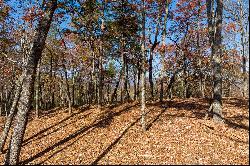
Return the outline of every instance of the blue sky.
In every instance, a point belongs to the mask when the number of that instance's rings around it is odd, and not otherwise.
[[[34,5],[36,3],[41,3],[41,0],[26,0],[22,1],[18,0],[6,0],[7,3],[12,7],[13,11],[12,10],[11,15],[15,20],[15,24],[16,26],[24,23],[21,18],[23,16],[24,12],[24,8],[29,7],[32,5]],[[59,24],[61,29],[65,28],[69,28],[68,24],[70,23],[70,19],[69,15],[65,15],[65,18],[63,22]],[[173,11],[175,8],[176,10],[176,4],[177,0],[173,0],[170,6],[170,11]],[[160,67],[159,59],[160,59],[158,55],[156,55],[156,57],[154,60],[154,66]],[[169,21],[167,23],[167,29],[171,29],[170,28],[173,22]],[[240,39],[240,35],[239,33],[236,37],[236,43],[239,43]],[[172,43],[172,42],[168,37],[166,40],[166,43]],[[232,47],[232,44],[228,44],[231,42],[225,41],[223,42],[225,43]],[[245,0],[245,2],[247,6],[249,5],[249,1],[247,0]],[[147,27],[151,26],[147,21],[146,27]],[[159,34],[158,40],[161,40],[161,35],[160,35]],[[153,41],[154,36],[152,33],[151,38]],[[155,69],[155,72],[159,71],[156,67]],[[239,45],[238,47],[238,51],[240,49]],[[161,31],[160,33],[161,34]],[[147,35],[148,37],[148,34]]]

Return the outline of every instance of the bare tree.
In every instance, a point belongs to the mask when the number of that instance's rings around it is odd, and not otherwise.
[[[222,29],[222,25],[223,5],[223,0],[206,0],[207,10],[208,24],[209,36],[209,40],[211,47],[211,57],[212,63],[213,81],[214,85],[213,92],[213,101],[209,109],[213,111],[213,120],[218,121],[222,122],[223,121],[222,114],[222,77],[221,73],[222,49],[221,42],[222,44],[222,33],[221,35]]]

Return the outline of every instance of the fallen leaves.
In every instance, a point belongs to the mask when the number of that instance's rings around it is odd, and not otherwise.
[[[189,99],[187,100],[175,99],[174,100],[165,102],[163,107],[158,103],[148,103],[147,108],[149,112],[146,116],[148,129],[145,133],[141,128],[140,119],[140,106],[136,103],[128,103],[111,108],[103,107],[100,111],[95,107],[74,109],[72,115],[68,115],[67,111],[63,111],[59,109],[53,112],[53,116],[49,113],[38,119],[31,119],[28,124],[21,153],[21,161],[25,164],[131,164],[249,164],[249,144],[248,107],[245,100],[229,99],[225,100],[223,105],[224,109],[223,113],[228,121],[224,124],[213,123],[212,119],[204,120],[205,113],[209,106],[206,101],[199,99]],[[3,159],[4,155],[0,155],[0,163],[3,163]],[[0,122],[2,128],[3,126],[4,117]]]

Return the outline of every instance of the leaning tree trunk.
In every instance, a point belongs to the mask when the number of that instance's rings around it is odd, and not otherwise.
[[[19,99],[22,88],[23,78],[25,77],[21,76],[20,79],[17,80],[15,94],[12,104],[10,111],[10,114],[9,114],[5,123],[5,125],[1,135],[0,142],[0,151],[2,152],[4,146],[10,129],[13,118],[15,115],[17,111],[16,109]]]
[[[116,85],[114,91],[111,96],[111,103],[109,104],[112,104],[113,103],[115,98],[117,98],[117,92],[121,79],[122,75],[122,71],[123,71],[121,68],[120,73],[117,83],[116,81]]]
[[[31,106],[32,97],[34,89],[34,85],[36,69],[38,62],[41,58],[46,39],[54,13],[57,7],[57,0],[51,0],[51,3],[46,10],[43,16],[39,22],[36,30],[36,34],[33,41],[33,46],[30,53],[27,58],[27,61],[25,65],[22,73],[23,81],[22,90],[20,96],[20,100],[18,104],[18,110],[16,118],[16,124],[14,128],[13,134],[10,141],[9,150],[6,156],[5,160],[5,164],[9,164],[14,165],[18,164],[19,160],[20,152],[24,134],[27,122],[28,117],[27,116]]]

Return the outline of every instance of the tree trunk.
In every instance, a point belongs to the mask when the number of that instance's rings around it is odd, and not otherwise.
[[[8,89],[6,84],[5,88],[6,86],[5,91],[5,99],[4,108],[6,115],[7,118],[8,116]]]
[[[140,90],[139,86],[140,88],[140,84],[141,72],[141,68],[139,58],[138,60],[138,66],[137,79],[137,93],[136,98],[137,96],[136,100],[140,99],[139,98]]]
[[[35,104],[36,106],[35,105],[36,113],[36,117],[39,118],[39,91],[40,87],[39,89],[40,85],[40,62],[38,62],[37,69],[37,74],[36,79],[37,77],[36,91]]]
[[[63,87],[62,82],[59,82],[59,97],[60,95],[59,103],[60,107],[63,107],[64,105],[64,99],[62,91]]]
[[[160,86],[160,102],[163,102],[163,96],[164,98],[163,93],[164,93],[163,90],[164,90],[163,87],[163,79],[161,75]]]
[[[62,66],[64,66],[64,70],[65,82],[65,87],[64,85],[65,89],[64,87],[67,103],[68,101],[68,113],[71,114],[72,112],[72,104],[70,94],[70,89],[68,81],[68,76],[65,65]],[[63,76],[62,79],[64,79]],[[63,87],[63,84],[62,85]]]
[[[115,102],[114,101],[114,98],[117,98],[117,92],[120,82],[122,75],[122,68],[120,71],[120,74],[117,82],[113,93],[111,96],[111,103]]]
[[[137,98],[137,89],[136,82],[137,82],[136,78],[138,78],[136,76],[137,72],[136,74],[136,70],[134,67],[134,77],[133,81],[134,85],[134,100],[138,99]]]
[[[141,64],[142,68],[141,89],[142,93],[141,98],[141,122],[143,130],[146,131],[145,113],[146,104],[145,97],[145,7],[144,0],[143,1],[143,15],[142,13],[143,17],[142,30],[143,30],[142,43],[141,49],[142,55],[142,66]]]
[[[2,116],[2,112],[3,102],[3,86],[1,86],[0,97],[0,116]]]
[[[72,104],[74,107],[75,103],[75,71],[73,72],[72,85]]]
[[[123,52],[123,49],[122,51],[121,62],[122,66],[121,79],[120,94],[120,99],[121,103],[123,103],[124,95],[124,90],[123,86],[125,85],[125,80],[124,82],[125,78],[124,79],[125,71],[125,67],[124,56],[125,56]]]
[[[164,47],[164,51],[162,55],[162,65],[160,77],[160,102],[164,101],[163,100],[163,90],[164,92],[163,81],[164,75],[163,75],[165,71],[164,64],[165,49]],[[162,39],[162,44],[165,48],[166,43],[165,39],[166,41],[166,39],[167,21],[168,12],[169,2],[170,1],[166,0],[165,11],[164,21],[164,25]]]
[[[33,41],[33,45],[30,53],[27,58],[27,62],[25,65],[23,72],[22,77],[24,77],[21,94],[20,97],[20,102],[18,102],[18,110],[16,118],[16,125],[14,128],[13,134],[11,138],[8,155],[6,155],[5,162],[5,164],[16,165],[18,164],[19,160],[20,152],[24,134],[27,122],[27,116],[29,111],[31,107],[32,96],[33,94],[35,77],[36,69],[39,59],[40,60],[45,43],[46,38],[48,33],[53,16],[55,9],[56,11],[57,5],[57,1],[55,0],[51,0],[51,5],[47,5],[49,6],[46,10],[43,17],[41,19],[38,24],[38,26],[36,30],[36,34]]]
[[[214,5],[212,0],[206,0],[207,8],[208,24],[209,36],[209,40],[211,45],[212,53],[212,57],[213,77],[214,86],[213,93],[213,100],[212,104],[213,116],[214,121],[218,122],[222,122],[223,121],[222,110],[222,86],[221,65],[222,47],[221,45],[222,41],[222,37],[221,33],[222,29],[222,24],[223,4],[223,0],[216,0],[216,13],[215,15],[212,11],[214,10]]]
[[[125,100],[126,102],[130,100],[130,96],[129,91],[130,87],[128,75],[129,75],[128,64],[127,60],[128,62],[128,60],[126,56],[125,57],[125,67],[126,67],[125,71],[126,75],[125,80],[125,90],[124,88],[125,92],[126,96],[125,95]]]
[[[152,72],[153,68],[152,62],[153,60],[153,52],[152,48],[150,52],[149,63],[149,78],[150,88],[151,98],[153,101],[154,97],[154,91],[153,76],[153,72],[152,74],[153,70]]]
[[[99,85],[98,90],[98,108],[101,109],[103,97],[102,90],[103,92],[102,77],[102,56],[100,53],[99,60],[99,64],[98,69],[99,67],[98,80],[98,87]],[[102,49],[101,50],[102,52]]]
[[[20,75],[22,76],[17,80],[15,94],[12,104],[10,111],[10,113],[7,118],[5,124],[4,128],[1,135],[0,144],[0,151],[2,152],[4,145],[6,141],[7,135],[8,137],[9,130],[11,126],[12,121],[15,115],[16,115],[17,109],[16,109],[19,99],[22,88],[22,87],[24,76]]]
[[[55,95],[54,97],[55,93],[55,87],[54,80],[55,76],[53,76],[53,54],[51,54],[50,61],[50,99],[51,107],[52,109],[55,105],[54,101]]]

